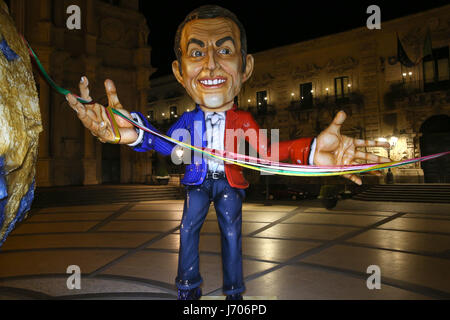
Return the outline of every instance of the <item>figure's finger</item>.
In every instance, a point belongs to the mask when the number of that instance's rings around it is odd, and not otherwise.
[[[390,144],[387,142],[376,141],[370,140],[359,139],[355,139],[355,146],[358,147],[377,147],[390,148]]]
[[[345,122],[347,116],[345,112],[343,111],[339,111],[333,120],[333,121],[330,125],[327,130],[339,135],[342,124]]]
[[[388,158],[380,156],[378,156],[372,153],[367,153],[359,151],[358,150],[355,154],[355,158],[358,159],[363,160],[374,163],[390,162],[392,161]]]
[[[66,97],[67,101],[68,99],[69,104],[73,109],[77,111],[77,113],[78,117],[86,128],[92,132],[93,134],[97,132],[99,127],[95,120],[96,117],[92,110],[88,109],[76,99],[73,95],[69,94]]]
[[[346,178],[359,185],[362,185],[362,181],[358,176],[354,175],[346,174],[348,175],[343,175],[344,178]]]
[[[71,108],[75,110],[78,114],[78,116],[80,119],[86,116],[86,110],[85,106],[78,101],[72,94],[67,94],[66,96],[66,100],[67,100]]]
[[[110,140],[110,135],[111,135],[109,126],[108,126],[107,122],[103,121],[99,124],[99,140],[100,138],[102,143],[103,143]]]
[[[89,82],[88,78],[83,76],[80,81],[79,86],[81,98],[88,101],[92,101],[92,99],[90,96],[89,86]]]
[[[118,98],[117,93],[116,87],[113,81],[109,79],[107,79],[104,84],[105,86],[107,96],[108,100],[109,106],[114,107],[116,107],[120,105],[120,102]]]

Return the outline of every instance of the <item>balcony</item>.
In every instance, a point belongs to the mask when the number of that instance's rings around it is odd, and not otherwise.
[[[364,105],[364,96],[359,92],[355,91],[346,95],[345,97],[337,97],[333,95],[314,97],[312,101],[306,102],[303,100],[293,100],[290,104],[287,109],[290,113],[292,117],[299,121],[301,120],[301,114],[319,111],[329,111],[333,114],[341,110],[345,111],[350,117],[353,113],[359,112]]]
[[[424,85],[422,81],[395,81],[391,82],[388,82],[389,89],[384,96],[384,105],[386,109],[406,108],[411,107],[436,106],[450,104],[450,85],[444,82],[440,83],[432,83],[433,87],[428,84]]]
[[[258,108],[255,106],[249,106],[247,111],[249,111],[252,115],[256,121],[263,123],[266,119],[270,117],[274,117],[276,113],[276,109],[274,105],[272,105],[268,104],[265,108]]]

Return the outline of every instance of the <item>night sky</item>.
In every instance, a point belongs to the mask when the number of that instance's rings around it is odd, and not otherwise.
[[[173,51],[173,41],[177,27],[189,12],[201,5],[208,4],[217,4],[230,10],[236,14],[246,29],[248,41],[248,52],[252,53],[280,46],[303,41],[364,26],[369,16],[366,12],[368,5],[375,4],[381,7],[381,28],[384,22],[399,17],[446,5],[448,1],[427,0],[423,1],[346,1],[342,0],[334,1],[307,0],[289,1],[282,0],[268,1],[229,0],[225,1],[177,1],[163,0],[158,2],[154,0],[141,0],[141,12],[146,16],[150,29],[149,43],[152,48],[152,66],[159,69],[151,78],[171,73],[171,63],[175,58]]]

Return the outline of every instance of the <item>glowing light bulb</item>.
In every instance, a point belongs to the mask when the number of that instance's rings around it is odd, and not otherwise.
[[[184,154],[184,150],[183,149],[179,149],[176,151],[176,155],[180,158],[182,158],[183,154]]]

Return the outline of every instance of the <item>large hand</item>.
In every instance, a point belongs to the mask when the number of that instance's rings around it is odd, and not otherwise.
[[[105,109],[103,106],[97,103],[84,105],[77,100],[74,95],[68,94],[66,97],[71,107],[76,111],[79,118],[87,129],[103,143],[109,143],[114,142],[114,135],[113,130]],[[132,124],[121,118],[116,115],[114,115],[121,137],[120,144],[130,144],[136,141],[138,136]],[[105,80],[105,87],[109,105],[113,108],[116,109],[124,115],[131,118],[130,113],[123,108],[118,98],[115,85],[112,80]],[[79,85],[81,98],[90,101],[92,100],[89,93],[89,83],[87,77],[82,77]]]
[[[372,163],[391,162],[391,160],[387,158],[378,156],[374,154],[359,151],[355,148],[360,147],[382,147],[389,148],[390,146],[388,142],[371,141],[351,138],[340,134],[340,129],[346,118],[345,112],[340,111],[333,120],[332,124],[319,135],[316,142],[316,150],[314,156],[314,165],[324,166],[347,165],[357,164],[356,160],[364,160]],[[361,179],[357,176],[353,174],[344,175],[344,177],[349,179],[355,183],[361,185],[362,183]],[[375,171],[371,171],[372,174],[380,175],[380,173]]]

